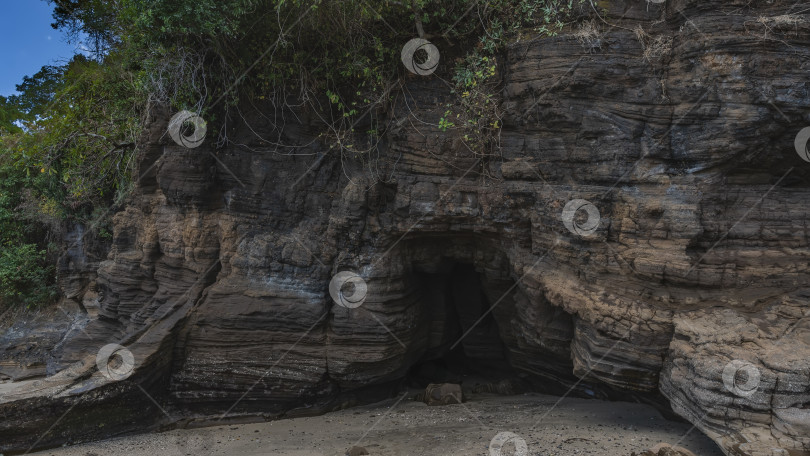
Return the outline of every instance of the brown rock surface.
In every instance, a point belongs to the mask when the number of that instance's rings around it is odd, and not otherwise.
[[[421,395],[421,401],[430,406],[436,406],[454,404],[460,404],[464,401],[461,385],[444,383],[445,384],[429,384],[423,393]]]
[[[367,450],[363,447],[357,446],[353,446],[346,452],[346,456],[358,456],[367,455],[369,454]]]
[[[50,377],[0,385],[0,452],[52,445],[206,417],[256,419],[312,413],[350,405],[404,377],[413,365],[445,355],[456,343],[479,366],[497,371],[505,363],[549,389],[599,396],[634,394],[652,401],[661,393],[679,413],[733,455],[801,454],[810,451],[810,283],[808,238],[810,165],[799,158],[792,143],[798,131],[810,124],[810,16],[791,2],[703,1],[672,0],[661,3],[610,1],[598,36],[584,42],[573,30],[553,38],[515,42],[501,59],[503,122],[498,155],[471,155],[456,131],[442,132],[436,124],[450,98],[446,86],[435,78],[408,78],[406,95],[385,114],[392,123],[374,157],[355,157],[317,138],[321,128],[308,112],[285,113],[285,128],[269,106],[249,111],[229,135],[236,143],[216,150],[211,142],[191,150],[166,141],[167,113],[157,113],[146,136],[152,141],[141,158],[139,188],[127,206],[115,215],[113,247],[97,271],[97,316],[64,343]],[[96,368],[96,353],[110,342],[127,347],[136,362],[130,378],[114,382]],[[340,271],[354,271],[367,286],[364,302],[354,308],[336,304],[329,294],[329,281]],[[592,203],[599,215],[592,234],[581,235],[565,227],[563,209],[576,198]],[[256,135],[276,136],[286,147],[270,150]]]

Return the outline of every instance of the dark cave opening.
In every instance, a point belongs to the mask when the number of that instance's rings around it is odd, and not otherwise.
[[[438,271],[417,273],[427,302],[430,325],[427,351],[411,368],[408,375],[409,386],[422,388],[431,383],[489,383],[517,377],[517,373],[508,362],[508,351],[501,338],[496,320],[490,309],[492,304],[485,293],[481,276],[472,264],[449,261]]]
[[[678,419],[671,410],[668,400],[657,391],[647,393],[619,390],[592,377],[581,378],[575,374],[570,354],[552,350],[542,353],[520,350],[514,319],[519,318],[515,312],[514,294],[509,292],[515,284],[511,280],[484,278],[472,263],[444,257],[437,261],[422,263],[415,274],[421,288],[427,326],[426,348],[422,356],[411,365],[406,378],[408,386],[421,389],[432,383],[460,383],[466,392],[510,395],[533,392],[552,395],[647,403],[655,407],[668,419]],[[554,316],[560,327],[570,326],[570,337],[574,336],[574,321],[565,315]],[[570,339],[560,339],[563,345],[570,345]]]

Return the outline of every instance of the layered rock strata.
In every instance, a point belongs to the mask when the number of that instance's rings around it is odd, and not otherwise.
[[[324,139],[316,117],[306,111],[274,113],[269,105],[248,110],[228,134],[233,143],[216,149],[211,141],[191,150],[176,144],[165,134],[170,113],[157,111],[147,133],[150,143],[141,157],[138,190],[126,207],[115,215],[113,246],[97,271],[97,315],[64,344],[51,377],[1,384],[0,452],[149,428],[198,417],[257,419],[311,413],[350,404],[374,387],[395,384],[415,365],[444,355],[458,345],[468,358],[497,371],[501,360],[528,379],[566,394],[609,395],[620,392],[668,399],[674,411],[714,439],[728,455],[797,455],[810,453],[810,280],[808,238],[810,167],[796,152],[793,139],[810,121],[810,17],[805,8],[786,2],[668,0],[664,2],[602,2],[593,23],[550,38],[517,41],[498,59],[503,123],[496,154],[475,155],[464,144],[463,131],[439,129],[438,122],[452,98],[446,85],[435,77],[408,77],[396,103],[381,115],[388,128],[373,153],[358,157]],[[357,273],[368,288],[360,307],[336,305],[329,292],[330,279],[341,270]],[[111,342],[131,351],[135,366],[127,379],[116,381],[97,368],[96,353]]]

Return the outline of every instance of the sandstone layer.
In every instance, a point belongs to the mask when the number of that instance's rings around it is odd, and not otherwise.
[[[607,397],[633,395],[646,402],[666,398],[673,410],[715,440],[727,455],[810,455],[810,279],[808,238],[810,167],[794,149],[795,136],[810,123],[810,18],[806,6],[778,0],[770,2],[669,0],[665,2],[603,1],[590,28],[573,28],[553,38],[519,40],[499,58],[500,105],[504,114],[496,154],[477,155],[466,148],[461,130],[439,128],[439,120],[453,99],[445,82],[453,64],[449,57],[434,76],[406,78],[393,105],[376,115],[387,128],[372,153],[360,155],[330,141],[313,112],[278,109],[255,101],[226,132],[231,141],[218,148],[213,140],[191,150],[174,143],[166,132],[170,112],[157,110],[146,134],[149,144],[140,158],[138,188],[128,204],[115,215],[113,244],[95,279],[72,296],[92,318],[64,342],[46,377],[0,384],[0,451],[22,450],[207,418],[264,419],[318,412],[352,404],[373,392],[390,391],[414,366],[443,356],[456,346],[485,370],[515,369],[526,381],[562,394]],[[354,308],[336,304],[329,292],[329,281],[342,270],[357,273],[368,288],[363,303]],[[127,348],[135,361],[129,377],[116,381],[97,369],[96,353],[110,342]],[[565,212],[574,199],[590,203],[598,215]]]

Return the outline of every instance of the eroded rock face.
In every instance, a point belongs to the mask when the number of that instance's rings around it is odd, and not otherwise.
[[[152,140],[141,158],[139,191],[116,217],[112,250],[97,272],[97,316],[64,345],[53,377],[1,385],[0,451],[58,444],[202,417],[275,417],[318,412],[350,404],[401,379],[414,364],[440,357],[458,344],[468,357],[495,370],[504,362],[531,380],[565,394],[665,396],[676,411],[714,439],[728,455],[802,454],[810,450],[810,250],[808,246],[810,167],[794,150],[794,137],[810,120],[810,18],[789,2],[668,1],[664,3],[607,2],[595,35],[572,30],[553,38],[514,43],[501,58],[503,124],[498,155],[471,155],[458,131],[441,131],[437,124],[451,98],[446,85],[430,77],[410,77],[397,104],[384,114],[390,126],[374,154],[359,157],[329,146],[315,117],[306,112],[274,114],[270,107],[248,110],[229,136],[239,143],[216,150],[210,142],[191,150],[173,143],[165,133],[170,112],[157,112],[146,136]],[[108,343],[119,343],[133,354],[135,369],[126,380],[114,381],[97,369],[96,353]],[[328,283],[339,271],[354,271],[368,287],[364,301],[356,309],[334,303]],[[73,407],[64,419],[43,436],[55,418]],[[585,220],[590,203],[599,215]]]

